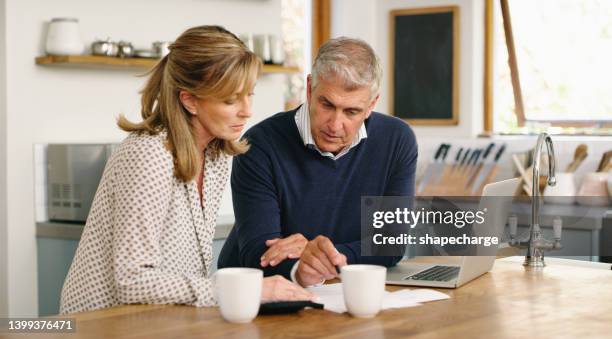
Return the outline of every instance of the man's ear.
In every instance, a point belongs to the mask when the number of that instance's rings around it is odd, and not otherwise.
[[[307,82],[306,86],[307,92],[307,101],[310,105],[311,97],[311,90],[312,76],[310,73],[307,77]]]
[[[366,115],[366,119],[368,119],[372,112],[380,96],[378,93],[374,99],[373,98],[368,108],[368,110]]]
[[[196,98],[190,93],[186,91],[180,89],[179,94],[179,98],[184,108],[192,114],[196,114]]]

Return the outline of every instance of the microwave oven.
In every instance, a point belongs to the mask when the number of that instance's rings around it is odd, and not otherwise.
[[[47,181],[46,190],[48,219],[54,221],[85,222],[90,209],[107,161],[116,146],[115,144],[48,144],[47,149]]]

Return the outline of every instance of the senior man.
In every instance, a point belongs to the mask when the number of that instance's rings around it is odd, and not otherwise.
[[[397,263],[402,256],[361,256],[360,205],[362,196],[413,196],[417,156],[417,143],[413,132],[407,124],[397,118],[372,111],[378,99],[382,70],[377,56],[368,44],[358,39],[338,38],[329,41],[320,48],[307,81],[307,101],[295,110],[279,113],[252,127],[245,135],[251,146],[249,151],[234,158],[231,179],[233,202],[236,222],[221,252],[218,264],[220,268],[241,266],[263,268],[265,275],[281,274],[304,286],[314,285],[337,276],[337,267],[348,264],[377,264],[389,267]]]

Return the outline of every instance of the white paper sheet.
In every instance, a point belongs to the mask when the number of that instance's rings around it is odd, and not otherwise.
[[[324,309],[335,312],[340,313],[346,312],[346,308],[344,303],[342,285],[340,282],[335,284],[330,284],[314,287],[310,287],[306,289],[318,296],[317,302],[324,304]]]
[[[431,289],[404,289],[393,292],[385,292],[383,296],[382,309],[386,309],[410,307],[418,306],[422,303],[450,298],[448,295]],[[326,310],[332,311],[338,313],[343,313],[347,311],[344,301],[342,283],[330,284],[314,287],[310,287],[307,289],[319,297],[318,302],[323,303]]]
[[[402,300],[417,303],[423,303],[440,300],[448,299],[451,297],[446,294],[430,289],[418,288],[416,289],[404,289],[393,292],[391,294],[394,299]]]

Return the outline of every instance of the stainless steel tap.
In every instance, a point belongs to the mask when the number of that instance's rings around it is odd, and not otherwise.
[[[554,231],[554,237],[553,241],[548,240],[543,237],[540,229],[539,220],[539,212],[541,200],[539,185],[540,183],[540,177],[541,153],[544,143],[546,143],[548,158],[548,170],[547,185],[552,186],[556,185],[555,168],[556,161],[554,153],[554,149],[551,137],[546,133],[541,133],[538,138],[533,155],[534,162],[533,167],[532,190],[532,217],[529,235],[529,239],[521,240],[516,240],[516,218],[510,222],[510,245],[519,248],[527,248],[527,253],[523,265],[527,267],[538,267],[540,268],[545,266],[544,257],[544,251],[561,249],[561,218],[556,218],[553,225]]]

